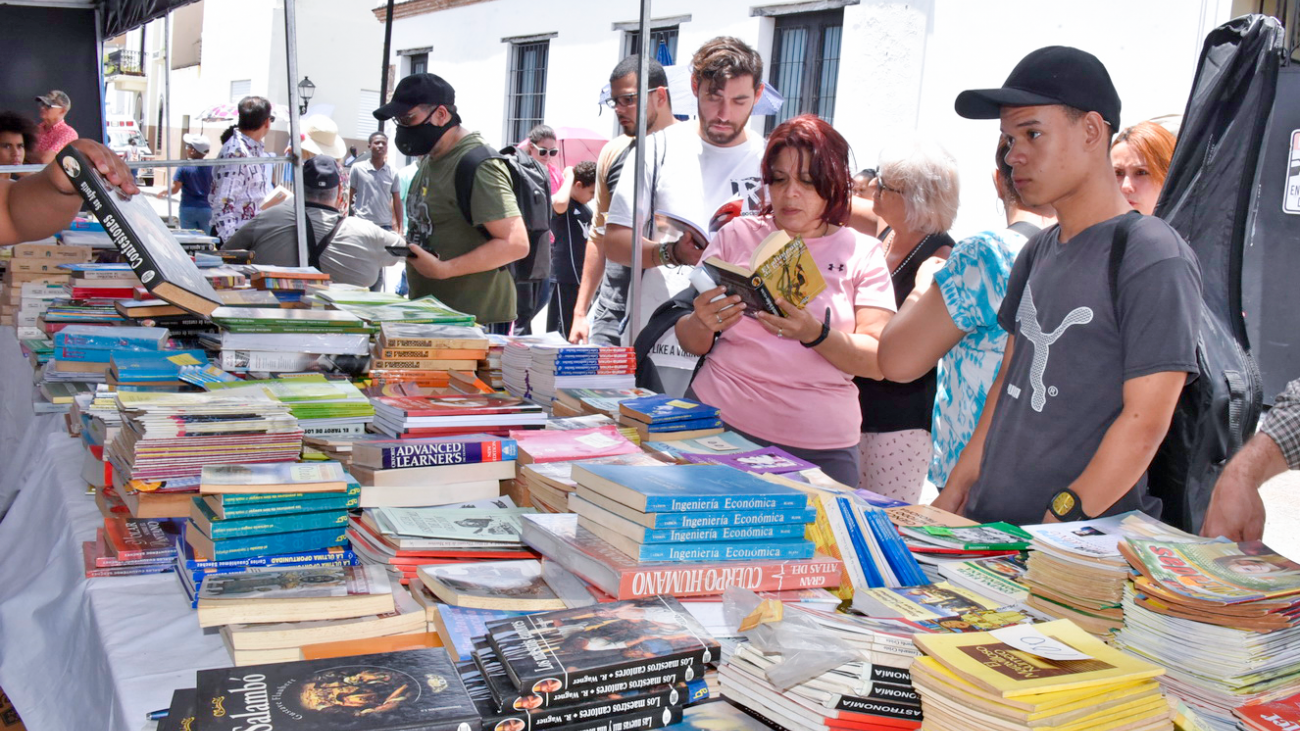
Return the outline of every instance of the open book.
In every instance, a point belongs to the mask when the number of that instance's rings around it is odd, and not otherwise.
[[[785,231],[777,230],[768,236],[753,253],[748,267],[726,262],[717,257],[710,257],[701,264],[708,272],[713,281],[725,287],[729,294],[739,294],[746,307],[744,315],[754,318],[760,310],[784,318],[785,314],[776,304],[777,297],[782,297],[793,306],[802,309],[827,287],[815,261],[801,237],[790,237]]]

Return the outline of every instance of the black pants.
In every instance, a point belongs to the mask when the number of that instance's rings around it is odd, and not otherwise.
[[[525,280],[516,282],[517,306],[517,314],[513,334],[518,335],[530,335],[532,320],[547,302],[550,296],[550,280]]]
[[[580,284],[554,283],[547,314],[547,332],[557,331],[567,339],[572,327],[572,318]]]

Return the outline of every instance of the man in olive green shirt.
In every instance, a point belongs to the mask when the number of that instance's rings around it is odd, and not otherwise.
[[[501,160],[488,160],[476,169],[470,208],[473,226],[463,218],[457,202],[454,181],[457,164],[467,151],[487,144],[479,134],[463,128],[454,103],[454,89],[444,80],[434,74],[416,74],[403,78],[395,90],[391,102],[373,111],[378,120],[393,118],[398,128],[393,142],[399,151],[410,156],[427,155],[415,175],[407,201],[407,238],[413,251],[407,263],[411,298],[432,295],[450,306],[470,314],[493,332],[506,332],[516,316],[515,285],[506,265],[525,256],[529,250],[528,238],[513,193],[509,170]]]

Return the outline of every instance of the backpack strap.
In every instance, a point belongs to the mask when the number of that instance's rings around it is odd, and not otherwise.
[[[1108,277],[1109,289],[1115,313],[1116,324],[1119,324],[1119,274],[1126,252],[1129,235],[1132,228],[1143,216],[1136,211],[1131,211],[1123,216],[1116,228],[1113,239],[1108,262]]]
[[[482,163],[489,159],[500,157],[492,148],[485,145],[470,149],[464,154],[458,162],[454,175],[454,189],[457,205],[465,221],[471,226],[476,228],[487,239],[491,238],[484,226],[475,226],[473,219],[471,205],[473,186],[478,169]]]
[[[1009,229],[1018,233],[1028,238],[1032,238],[1036,234],[1042,230],[1042,228],[1028,221],[1018,221],[1008,226]]]
[[[320,258],[332,242],[344,222],[346,217],[340,212],[335,223],[323,239],[317,240],[313,224],[309,214],[304,216],[306,222],[308,238],[308,266],[320,269]],[[315,205],[308,202],[305,207],[317,207],[327,210],[336,210],[326,206]]]

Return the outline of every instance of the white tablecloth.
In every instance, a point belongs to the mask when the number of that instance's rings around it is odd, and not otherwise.
[[[69,438],[62,430],[62,417],[32,417],[29,392],[14,388],[13,331],[0,329],[0,430],[0,487],[12,502],[0,525],[0,682],[31,731],[140,730],[149,711],[167,707],[174,689],[193,686],[197,669],[229,666],[229,659],[218,635],[202,633],[175,575],[85,579],[80,543],[91,539],[102,518],[80,475],[84,450],[79,440]]]
[[[23,356],[13,327],[0,327],[0,515],[4,514],[25,481],[26,473],[35,457],[39,456],[43,439],[64,417],[60,414],[35,415],[32,406],[34,391],[32,367]]]

